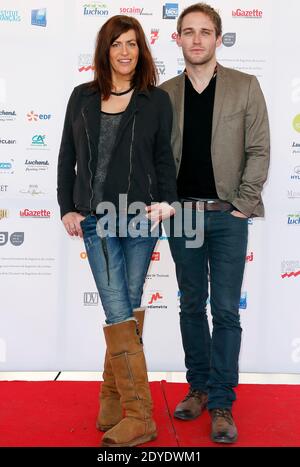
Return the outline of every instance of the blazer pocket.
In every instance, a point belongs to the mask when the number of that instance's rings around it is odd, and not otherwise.
[[[240,110],[242,111],[239,111],[229,115],[225,115],[223,118],[224,121],[230,121],[235,119],[244,117],[244,110]]]

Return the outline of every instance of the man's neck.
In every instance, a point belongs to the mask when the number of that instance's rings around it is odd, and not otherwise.
[[[215,68],[217,63],[215,59],[214,61],[201,65],[194,65],[187,63],[186,66],[186,72],[195,90],[200,93],[206,88],[214,74]]]

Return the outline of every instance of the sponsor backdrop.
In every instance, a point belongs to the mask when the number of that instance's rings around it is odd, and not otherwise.
[[[181,10],[193,2],[168,3],[160,0],[148,1],[107,0],[92,2],[77,0],[0,0],[0,39],[1,43],[0,76],[0,273],[1,295],[0,322],[0,369],[7,370],[101,370],[105,344],[102,334],[103,312],[88,264],[83,241],[67,237],[61,223],[56,197],[56,166],[65,109],[68,98],[74,86],[90,80],[93,76],[92,57],[96,34],[101,26],[112,14],[132,14],[142,23],[151,48],[161,82],[181,72],[184,67],[181,51],[176,44],[176,20]],[[244,328],[240,367],[243,372],[300,372],[300,320],[298,299],[300,283],[300,64],[295,54],[300,45],[299,26],[300,6],[298,0],[290,0],[280,7],[275,0],[213,0],[212,5],[220,10],[223,21],[223,42],[218,52],[219,63],[257,76],[265,94],[269,110],[272,135],[272,158],[269,179],[264,191],[267,218],[249,220],[249,243],[240,306],[242,324]],[[149,371],[185,370],[179,328],[179,293],[166,238],[162,237],[153,256],[142,301],[148,308],[144,338]]]

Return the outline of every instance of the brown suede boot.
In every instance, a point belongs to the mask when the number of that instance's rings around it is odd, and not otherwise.
[[[152,417],[152,402],[147,375],[147,371],[143,348],[138,332],[135,320],[130,320],[119,323],[103,327],[108,351],[114,375],[122,406],[125,410],[125,417],[118,424],[108,431],[107,431],[102,440],[102,447],[130,447],[145,443],[157,437],[156,425]]]
[[[100,407],[99,410],[96,423],[96,428],[101,431],[107,431],[120,422],[123,417],[123,412],[120,401],[120,396],[116,387],[115,379],[109,357],[107,351],[106,351],[104,364],[103,379],[99,396]],[[144,308],[134,309],[133,314],[137,321],[139,333],[142,337],[145,310]]]

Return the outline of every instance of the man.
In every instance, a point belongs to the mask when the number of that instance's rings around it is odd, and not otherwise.
[[[185,420],[197,418],[207,406],[210,412],[212,423],[211,437],[214,442],[231,443],[237,441],[237,430],[231,411],[235,395],[234,388],[238,383],[238,362],[241,339],[239,304],[246,254],[248,230],[248,218],[264,214],[261,193],[267,174],[269,162],[269,131],[267,111],[264,98],[256,77],[220,66],[216,60],[216,49],[221,43],[222,26],[219,14],[211,7],[203,3],[197,3],[183,10],[178,20],[178,36],[177,43],[182,49],[186,66],[184,73],[162,84],[162,88],[169,93],[174,108],[172,142],[177,171],[178,194],[186,209],[192,210],[194,217],[199,211],[204,210],[204,242],[200,248],[188,248],[185,237],[170,236],[170,247],[176,266],[177,278],[181,294],[180,323],[190,392],[177,406],[173,416]],[[210,333],[206,313],[206,305],[208,297],[208,274],[210,279],[210,300],[213,323],[212,337]]]

